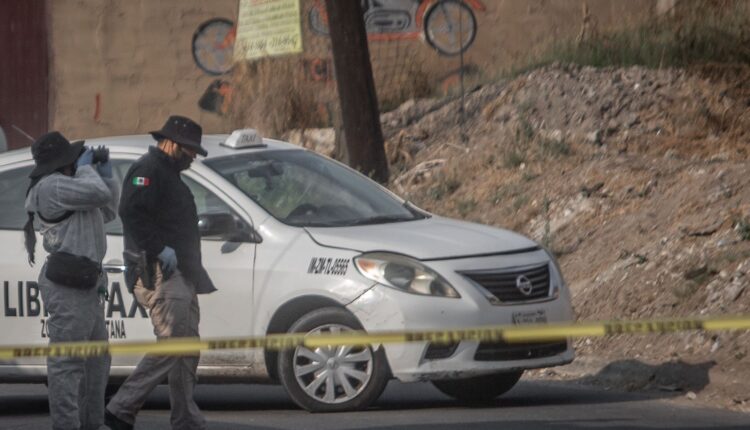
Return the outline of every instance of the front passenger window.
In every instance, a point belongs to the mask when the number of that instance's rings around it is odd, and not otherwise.
[[[242,220],[235,214],[233,210],[216,195],[195,181],[184,175],[181,178],[186,183],[194,197],[198,214],[226,214],[231,215],[236,219],[237,231],[250,230]],[[113,169],[114,179],[121,185],[125,177],[134,160],[113,159]],[[114,235],[123,235],[122,222],[118,214],[116,219],[106,224],[105,226],[107,234]],[[227,234],[232,232],[226,231]]]
[[[197,182],[186,176],[181,177],[190,190],[194,197],[198,215],[217,215],[222,214],[228,216],[225,218],[214,218],[215,221],[221,220],[225,221],[220,224],[225,227],[203,238],[223,240],[232,236],[236,238],[246,238],[251,229],[221,198]],[[226,218],[229,218],[230,222],[226,222]],[[247,239],[240,239],[237,241],[243,241]]]

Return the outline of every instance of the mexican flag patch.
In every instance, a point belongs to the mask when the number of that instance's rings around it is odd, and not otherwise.
[[[133,186],[149,186],[150,182],[150,179],[146,177],[133,177],[132,182]]]

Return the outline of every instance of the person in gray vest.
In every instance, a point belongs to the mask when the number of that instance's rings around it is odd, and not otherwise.
[[[107,150],[98,150],[99,161],[95,160],[95,150],[83,147],[83,141],[72,144],[59,132],[51,132],[42,136],[33,143],[31,150],[36,165],[30,175],[31,182],[24,205],[30,216],[24,230],[26,248],[30,264],[35,264],[36,236],[34,230],[34,216],[39,218],[44,248],[49,254],[39,276],[39,285],[45,308],[49,313],[48,326],[50,343],[81,341],[107,341],[104,313],[104,300],[108,283],[106,275],[100,268],[106,252],[105,223],[116,218],[119,186],[113,179]],[[110,369],[110,357],[106,355],[86,358],[68,357],[49,357],[47,363],[49,406],[53,429],[80,430],[99,429],[104,423],[104,395]]]
[[[160,340],[185,337],[199,337],[200,310],[197,295],[212,293],[216,288],[202,264],[197,209],[191,191],[181,178],[181,173],[189,167],[198,154],[206,156],[207,152],[201,145],[202,127],[184,116],[171,116],[160,130],[151,132],[157,144],[131,166],[123,181],[120,214],[123,223],[126,254],[145,255],[146,267],[140,272],[148,275],[135,277],[130,275],[138,272],[126,258],[126,284],[133,289],[138,302],[149,309],[155,336]],[[193,398],[199,355],[163,356],[149,354],[145,356],[107,405],[105,423],[113,430],[133,429],[137,414],[149,393],[167,377],[169,383],[172,428],[182,430],[205,429],[205,420]]]

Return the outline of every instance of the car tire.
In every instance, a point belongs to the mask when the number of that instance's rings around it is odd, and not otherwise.
[[[375,350],[370,346],[364,347],[329,347],[312,349],[302,346],[289,349],[280,352],[278,358],[279,375],[281,382],[294,402],[304,409],[313,412],[334,412],[360,410],[366,408],[381,395],[389,379],[389,371],[383,348]],[[352,314],[341,308],[327,307],[307,313],[296,321],[289,329],[288,333],[325,334],[362,330],[362,326]]]
[[[522,376],[523,370],[519,371],[486,375],[463,379],[449,380],[442,380],[432,381],[433,385],[440,391],[449,396],[461,401],[470,403],[490,401],[513,388]]]

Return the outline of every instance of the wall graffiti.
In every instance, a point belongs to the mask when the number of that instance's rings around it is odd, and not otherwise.
[[[487,7],[479,0],[361,0],[365,24],[369,40],[381,41],[415,39],[424,36],[424,40],[441,55],[450,56],[459,54],[469,48],[476,37],[477,27],[475,12],[485,11]],[[323,0],[316,0],[308,13],[309,27],[317,34],[328,35],[328,21]]]
[[[213,76],[224,75],[231,71],[234,60],[233,54],[236,37],[236,28],[233,21],[223,18],[213,18],[201,24],[193,35],[192,44],[192,53],[196,65],[206,73]],[[231,100],[232,90],[230,81],[215,79],[208,87],[198,101],[198,106],[203,110],[221,115],[228,113]]]
[[[199,100],[198,104],[200,108],[206,111],[215,113],[220,115],[224,115],[228,113],[232,97],[232,87],[230,82],[225,80],[215,79],[209,86]]]
[[[192,52],[195,63],[204,71],[211,75],[221,75],[230,71],[233,64],[233,58],[234,44],[236,36],[236,29],[234,23],[230,20],[223,18],[213,18],[201,24],[194,34],[192,42]]]
[[[466,51],[474,42],[478,30],[475,12],[485,12],[486,7],[481,0],[361,0],[364,20],[369,41],[393,41],[422,39],[441,56],[454,56]],[[235,58],[234,51],[237,40],[237,27],[233,21],[223,18],[213,18],[201,24],[193,35],[192,52],[196,65],[208,75],[221,76],[230,72]],[[199,107],[203,110],[221,115],[228,114],[232,92],[231,82],[227,79],[216,79],[210,83],[198,102]],[[312,82],[328,83],[335,79],[330,52],[319,57],[301,58],[304,79]],[[328,37],[328,23],[324,0],[312,0],[301,16],[306,20],[313,38],[321,36]],[[446,88],[454,85],[456,73],[450,73],[441,85]]]
[[[307,58],[303,60],[303,67],[305,72],[305,76],[309,81],[318,82],[329,82],[332,78],[332,70],[333,70],[330,58]]]

